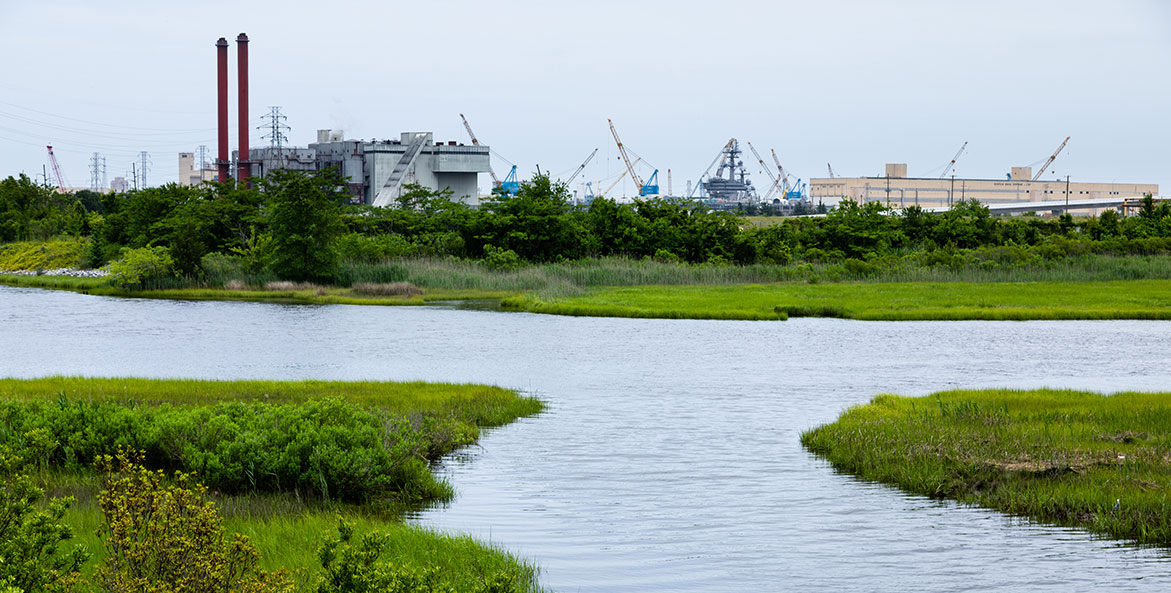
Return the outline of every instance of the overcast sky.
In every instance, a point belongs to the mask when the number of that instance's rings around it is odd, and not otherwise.
[[[702,2],[680,1],[497,2],[467,1],[105,2],[44,0],[0,0],[0,38],[7,80],[0,94],[0,177],[21,172],[40,176],[51,142],[69,184],[88,187],[91,153],[104,154],[109,178],[126,174],[139,151],[150,151],[149,185],[176,181],[178,151],[215,150],[215,39],[230,40],[232,145],[235,149],[235,36],[242,31],[250,36],[251,114],[257,127],[270,105],[283,108],[292,146],[313,142],[317,128],[340,128],[351,138],[397,138],[402,131],[433,131],[437,140],[469,141],[458,114],[465,113],[479,138],[526,176],[537,167],[565,178],[596,148],[602,149],[578,181],[610,179],[623,169],[606,121],[612,117],[625,144],[659,172],[664,191],[671,168],[676,193],[700,176],[730,136],[753,142],[768,162],[774,147],[786,168],[803,178],[826,176],[827,161],[840,176],[882,175],[884,162],[906,162],[910,176],[938,176],[964,141],[970,144],[956,166],[957,177],[1003,178],[1011,166],[1040,165],[1066,136],[1073,137],[1045,178],[1159,183],[1163,194],[1171,193],[1171,3],[1156,0],[1080,1],[780,1]],[[767,180],[749,152],[745,159],[762,194]],[[510,164],[493,156],[493,166],[501,175]],[[252,146],[262,145],[262,130],[253,130]]]

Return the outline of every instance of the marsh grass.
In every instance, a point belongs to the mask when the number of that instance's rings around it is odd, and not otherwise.
[[[1114,537],[1163,546],[1171,545],[1171,509],[1166,505],[1171,485],[1171,393],[1121,393],[1112,395],[1062,390],[985,390],[943,392],[924,397],[876,396],[870,403],[849,408],[836,422],[802,433],[801,442],[841,471],[931,497],[948,498],[1046,522],[1081,527]]]
[[[0,400],[110,402],[133,406],[198,406],[231,401],[253,401],[287,405],[335,396],[377,412],[409,418],[410,422],[422,422],[425,417],[445,419],[431,435],[431,458],[457,447],[468,429],[475,438],[482,428],[499,426],[542,411],[541,401],[503,388],[480,385],[412,382],[254,381],[161,380],[134,378],[91,378],[58,376],[35,379],[0,379]],[[354,525],[357,534],[373,531],[391,534],[391,545],[385,558],[398,566],[440,566],[443,582],[459,590],[469,590],[487,575],[505,572],[517,575],[520,591],[537,591],[536,568],[506,552],[465,537],[444,535],[407,524],[402,517],[419,507],[390,503],[349,504],[300,496],[296,493],[243,493],[231,495],[212,492],[212,499],[224,516],[228,529],[248,536],[256,545],[265,569],[290,568],[299,590],[311,590],[318,572],[317,548],[341,515]],[[102,518],[95,502],[100,480],[93,471],[70,471],[57,467],[41,467],[36,477],[49,496],[74,496],[77,501],[66,518],[77,536],[66,545],[83,544],[95,553],[88,566],[91,570],[106,552],[96,533]]]
[[[811,316],[872,320],[1033,320],[1056,319],[1171,319],[1171,280],[1093,281],[990,283],[957,282],[796,284],[792,283],[698,286],[650,286],[593,288],[581,296],[546,299],[527,297],[507,299],[501,303],[509,309],[564,315],[756,320]]]

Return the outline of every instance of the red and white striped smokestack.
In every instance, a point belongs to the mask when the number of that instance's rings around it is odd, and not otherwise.
[[[246,184],[246,179],[251,176],[251,164],[249,160],[249,133],[250,129],[248,113],[248,38],[245,33],[240,33],[237,38],[238,62],[238,112],[239,132],[238,179],[241,184]]]
[[[218,181],[222,183],[227,181],[230,176],[229,166],[228,125],[228,43],[225,38],[220,37],[216,43],[217,50],[218,80],[217,100],[218,108],[218,158],[216,162],[218,169]]]

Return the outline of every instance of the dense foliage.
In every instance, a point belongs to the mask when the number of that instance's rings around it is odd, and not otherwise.
[[[475,438],[470,427],[461,433],[449,423],[433,417],[412,419],[387,415],[377,416],[357,405],[338,399],[313,400],[302,404],[275,405],[256,402],[232,402],[206,406],[129,406],[110,402],[60,401],[50,402],[0,402],[0,442],[30,448],[29,439],[41,434],[54,437],[35,447],[42,465],[77,470],[122,446],[143,451],[155,466],[196,473],[204,484],[224,492],[293,492],[328,499],[362,502],[378,496],[411,501],[448,497],[449,487],[434,480],[425,463],[435,444],[432,434],[442,433],[464,445]]]
[[[60,234],[91,238],[87,264],[97,266],[138,253],[125,249],[165,248],[175,271],[189,279],[219,278],[226,269],[292,280],[346,283],[350,280],[338,264],[372,263],[400,257],[450,257],[483,261],[493,269],[510,270],[532,263],[612,256],[692,263],[786,264],[791,262],[848,263],[857,271],[913,254],[929,266],[954,266],[975,258],[1003,265],[1038,258],[1050,259],[1087,254],[1165,254],[1171,252],[1171,204],[1146,198],[1136,216],[1122,217],[1113,210],[1091,218],[1021,216],[997,218],[976,201],[961,201],[947,213],[929,213],[915,206],[896,211],[878,202],[858,203],[846,200],[823,217],[782,219],[759,228],[730,212],[712,211],[690,200],[643,199],[624,204],[603,197],[583,206],[572,203],[565,185],[539,175],[523,183],[515,196],[496,194],[477,209],[452,198],[450,193],[410,185],[392,208],[346,205],[340,177],[329,171],[311,175],[280,170],[250,188],[228,184],[208,184],[198,187],[166,186],[119,194],[57,194],[22,177],[0,181],[0,242],[43,240]]]

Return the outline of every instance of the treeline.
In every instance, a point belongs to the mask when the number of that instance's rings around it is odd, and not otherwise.
[[[476,209],[451,198],[451,194],[411,185],[393,208],[346,205],[340,177],[331,172],[310,175],[278,170],[251,189],[224,183],[185,188],[173,185],[119,194],[57,194],[22,177],[0,181],[0,241],[40,240],[64,234],[91,238],[87,264],[97,267],[127,256],[127,250],[139,250],[136,258],[194,280],[225,260],[249,273],[266,273],[293,280],[336,281],[340,261],[371,262],[404,257],[450,257],[480,260],[503,270],[531,263],[614,256],[712,264],[787,264],[791,262],[874,262],[913,255],[928,265],[978,257],[1002,262],[1083,254],[1162,254],[1171,252],[1171,205],[1146,198],[1136,216],[1123,218],[1111,209],[1090,218],[1021,216],[995,217],[977,201],[962,201],[946,213],[929,213],[915,206],[897,211],[875,202],[861,204],[846,200],[822,218],[793,218],[757,228],[732,213],[713,211],[686,200],[653,199],[622,203],[603,198],[584,206],[574,205],[565,186],[541,175],[523,183],[515,196],[496,195]]]

